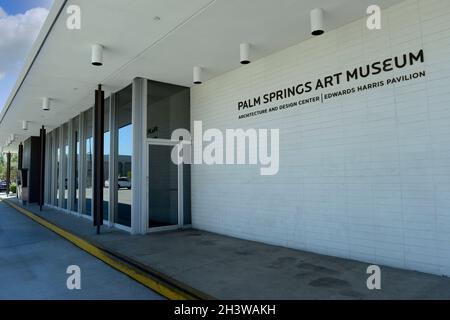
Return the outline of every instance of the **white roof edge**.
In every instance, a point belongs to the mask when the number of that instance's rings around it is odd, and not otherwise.
[[[56,21],[68,0],[55,0],[44,23],[29,53],[26,61],[6,102],[3,109],[0,114],[0,126],[14,99],[21,87],[26,77],[38,55],[53,27]]]

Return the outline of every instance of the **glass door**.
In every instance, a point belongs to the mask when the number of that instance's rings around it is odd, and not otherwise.
[[[175,164],[171,158],[173,147],[177,148],[177,143],[163,142],[157,143],[150,143],[148,149],[148,177],[147,181],[148,187],[148,226],[150,231],[154,231],[174,229],[181,227],[183,214],[182,209],[183,198],[182,191],[182,165]]]

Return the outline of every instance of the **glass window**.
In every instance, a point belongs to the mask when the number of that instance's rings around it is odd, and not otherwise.
[[[150,145],[148,155],[148,173],[149,177],[148,188],[148,200],[149,228],[176,225],[178,224],[178,209],[180,204],[178,200],[179,185],[178,184],[178,166],[171,161],[172,146],[164,145]]]
[[[63,139],[62,166],[63,181],[62,192],[63,208],[67,210],[68,192],[68,186],[69,168],[68,161],[69,157],[68,130],[68,123],[67,123],[62,126],[63,134]]]
[[[55,136],[55,130],[53,130],[50,134],[50,146],[49,144],[50,149],[49,158],[50,162],[49,166],[50,178],[50,185],[49,183],[50,189],[50,199],[49,203],[52,205],[55,205],[55,201],[56,193],[55,195],[56,186],[55,188],[56,183],[55,172],[56,157]]]
[[[132,87],[131,85],[117,93],[116,126],[117,130],[116,134],[118,139],[118,153],[115,158],[118,175],[115,179],[114,183],[117,185],[117,190],[116,223],[127,226],[131,226],[131,203],[132,199],[131,180],[132,178],[131,173],[133,137],[132,114]]]
[[[48,134],[45,137],[45,203],[50,203],[50,185],[49,183],[51,178],[50,167],[51,160],[49,156],[49,146],[51,142],[50,141],[50,134],[46,133]]]
[[[183,212],[184,222],[183,220],[184,225],[190,225],[191,223],[191,166],[188,164],[183,164]]]
[[[85,180],[85,209],[83,213],[90,216],[92,213],[92,207],[93,177],[92,173],[93,165],[93,110],[92,108],[85,112],[84,117],[84,125],[85,149],[86,153],[85,158],[85,170],[84,174]]]
[[[110,139],[109,116],[109,98],[105,99],[104,122],[104,174],[103,191],[104,189],[103,196],[103,214],[104,220],[109,220],[109,215],[108,211],[109,207],[109,175],[110,143]]]
[[[54,205],[59,207],[60,191],[59,181],[60,169],[60,147],[59,140],[60,142],[59,135],[59,128],[55,129],[54,139],[56,151],[56,163],[55,161],[56,171],[55,179],[56,187],[56,196]]]
[[[75,143],[75,148],[73,156],[74,174],[74,179],[73,181],[74,185],[72,190],[73,194],[73,211],[78,211],[79,189],[79,177],[78,170],[80,154],[80,150],[79,129],[79,116],[77,116],[77,117],[73,119],[73,135]]]
[[[51,175],[52,177],[51,168],[51,151],[50,153],[51,147],[51,136],[50,134],[46,134],[45,163],[45,168],[46,172],[45,179],[45,203],[50,204],[51,202]]]
[[[172,131],[182,128],[190,130],[190,92],[189,88],[149,80],[147,92],[147,138],[171,139]],[[190,165],[183,165],[183,209],[184,219],[183,223],[186,225],[191,224],[191,192],[190,188],[191,174]],[[166,197],[167,203],[173,203],[171,194],[174,189],[172,185],[165,192],[157,191],[150,183],[149,192],[154,194],[149,194],[149,199],[150,219],[152,212],[152,208],[163,211],[161,205]],[[154,153],[152,158],[149,154],[149,162],[157,162],[158,158]],[[159,168],[157,163],[149,163],[149,168],[155,167],[157,172]],[[164,176],[164,171],[152,174],[158,178]],[[157,227],[160,223],[156,222],[152,225]],[[157,150],[157,145],[152,149]],[[167,204],[166,209],[171,207]],[[168,161],[163,159],[163,163]],[[167,177],[168,181],[172,181]],[[159,185],[160,189],[164,189]],[[150,228],[152,226],[150,221]]]
[[[170,139],[173,131],[180,128],[190,129],[190,92],[189,88],[154,81],[148,80],[147,113],[147,138],[153,138]]]

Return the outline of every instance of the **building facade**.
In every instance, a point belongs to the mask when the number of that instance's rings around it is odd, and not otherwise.
[[[99,76],[106,88],[104,134],[104,223],[136,234],[191,227],[240,238],[378,264],[450,276],[450,2],[443,0],[407,0],[403,1],[378,1],[383,6],[381,30],[369,30],[364,2],[357,16],[342,18],[333,16],[334,6],[324,4],[325,17],[343,20],[318,37],[308,36],[277,42],[277,34],[267,29],[254,30],[257,44],[250,46],[251,53],[261,51],[248,65],[215,68],[212,63],[194,71],[194,79],[202,84],[191,84],[191,68],[185,69],[181,60],[172,60],[173,46],[190,36],[194,40],[180,52],[193,66],[201,64],[192,52],[199,41],[213,31],[203,29],[208,20],[197,25],[186,17],[187,32],[176,29],[153,44],[154,50],[144,58],[133,56],[133,66],[118,64],[113,77]],[[58,114],[57,125],[47,126],[45,197],[46,204],[92,220],[93,204],[93,88],[86,88],[84,98],[69,106],[77,111]],[[260,130],[279,130],[279,143],[272,139],[266,148],[279,151],[278,168],[274,174],[261,175],[259,164],[222,164],[217,159],[213,164],[173,163],[173,150],[184,144],[171,136],[175,129],[186,129],[195,135],[195,122],[201,122],[203,133],[210,129],[225,133],[227,129]],[[278,8],[284,12],[286,26],[273,26],[278,32],[291,32],[295,14],[288,14],[294,4],[290,1],[256,3],[249,0],[261,15]],[[206,55],[204,60],[233,57],[239,63],[239,46],[231,48],[219,43],[230,39],[216,34],[208,45],[221,50]],[[220,11],[225,18],[234,11],[220,3],[198,1],[194,21],[212,17]],[[193,140],[193,145],[204,151],[214,139]],[[239,16],[237,28],[252,28],[252,22]],[[170,81],[176,73],[188,74],[189,84],[184,80]],[[156,65],[169,59],[165,74]],[[263,44],[266,36],[272,47],[265,53]],[[147,73],[143,72],[147,62],[157,64]],[[48,31],[51,36],[63,31],[55,28]],[[244,5],[243,12],[249,12],[253,6]],[[20,120],[22,115],[13,114],[10,119]],[[72,1],[59,3],[64,9]],[[16,132],[19,140],[28,136]],[[340,1],[343,6],[353,1]],[[281,23],[280,19],[265,23]],[[55,20],[62,19],[55,11]],[[72,89],[66,97],[75,95]]]

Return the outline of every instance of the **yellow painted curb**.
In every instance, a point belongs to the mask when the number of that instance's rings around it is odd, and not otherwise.
[[[127,275],[138,282],[171,300],[195,300],[197,298],[187,293],[168,286],[154,278],[151,277],[138,269],[134,268],[118,259],[115,258],[106,252],[87,241],[51,223],[28,210],[17,205],[5,199],[3,202],[38,223],[54,232],[72,243],[90,254],[101,260],[112,267]]]

